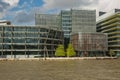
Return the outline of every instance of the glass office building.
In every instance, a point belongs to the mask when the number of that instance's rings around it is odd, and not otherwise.
[[[71,30],[72,33],[83,32],[96,32],[96,11],[94,10],[71,10],[72,16],[72,28],[71,26],[72,30],[71,28],[72,32]]]
[[[77,56],[105,56],[106,55],[106,51],[108,51],[108,47],[107,34],[103,33],[90,33],[86,32],[88,33],[78,32],[80,33],[75,33],[71,35],[71,42],[75,51],[77,52]]]
[[[71,33],[82,32],[96,32],[96,11],[94,10],[78,10],[72,9],[70,10],[61,10],[61,11],[58,15],[48,14],[36,14],[35,17],[36,25],[48,25],[57,26],[63,30],[64,32],[64,37],[66,38],[70,38],[70,33],[73,32]]]
[[[60,29],[56,28],[56,30],[54,27],[54,29],[49,26],[50,27],[46,26],[19,26],[5,25],[1,25],[0,28],[0,57],[7,58],[32,58],[40,56],[42,57],[44,56],[51,57],[49,56],[54,56],[54,54],[55,50],[58,45],[59,44],[63,44],[63,33]]]
[[[59,24],[59,16],[54,14],[35,14],[35,25],[39,25],[48,26],[52,26],[52,28],[56,27],[54,28],[59,27],[60,28],[58,24]]]
[[[120,56],[120,9],[115,9],[102,15],[97,18],[97,32],[101,32],[109,34],[108,35],[108,45],[109,51],[111,49],[115,52],[117,56]]]
[[[72,9],[70,10],[62,10],[60,14],[58,14],[62,17],[60,17],[61,21],[61,25],[62,29],[64,32],[64,37],[69,38],[70,38],[70,33],[83,32],[96,32],[96,11],[94,10],[78,10]]]
[[[59,15],[60,15],[60,18],[61,22],[60,22],[62,30],[64,31],[64,37],[66,38],[70,38],[70,36],[72,24],[71,11],[67,10],[69,11],[65,10],[62,10]]]

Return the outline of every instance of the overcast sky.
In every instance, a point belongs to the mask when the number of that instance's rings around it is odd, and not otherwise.
[[[61,12],[60,11],[60,10],[64,10],[73,8],[74,9],[96,9],[97,11],[101,10],[99,11],[106,11],[106,12],[111,10],[115,8],[120,8],[120,0],[0,0],[0,19],[5,20],[10,20],[13,24],[18,25],[34,25],[34,14],[37,13],[47,13],[52,14]]]

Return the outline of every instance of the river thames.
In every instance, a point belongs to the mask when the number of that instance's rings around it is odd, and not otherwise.
[[[45,60],[37,61],[0,61],[0,80],[120,80],[120,59],[113,59],[111,60],[49,60],[43,61]]]

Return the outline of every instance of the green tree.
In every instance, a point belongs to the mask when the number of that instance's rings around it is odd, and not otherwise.
[[[55,52],[55,56],[60,57],[66,56],[65,55],[64,46],[62,45],[58,45],[58,47],[57,47]]]
[[[110,48],[109,54],[111,57],[115,55],[115,52],[111,49]]]
[[[68,57],[76,56],[74,55],[76,54],[71,43],[69,43],[68,46],[66,54],[67,54],[67,58]]]

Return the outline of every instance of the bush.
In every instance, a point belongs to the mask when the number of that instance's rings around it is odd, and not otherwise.
[[[55,56],[60,57],[64,57],[65,55],[64,46],[62,45],[58,45],[58,47],[57,49],[56,47]]]
[[[69,43],[68,46],[66,54],[67,54],[67,57],[71,57],[76,55],[76,54],[73,48],[71,43]]]
[[[115,56],[115,52],[111,49],[110,48],[109,55],[112,56],[110,57]]]

